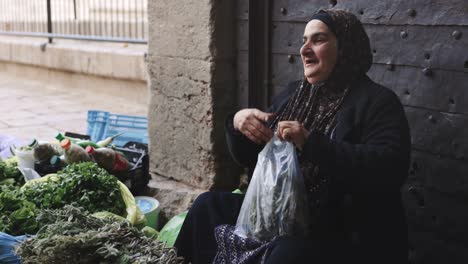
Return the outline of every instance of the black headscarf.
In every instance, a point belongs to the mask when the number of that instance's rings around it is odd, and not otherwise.
[[[333,72],[330,77],[330,81],[337,82],[341,85],[351,82],[360,77],[370,69],[372,62],[372,55],[369,38],[362,24],[354,14],[341,10],[322,10],[312,17],[313,20],[316,17],[328,26],[326,18],[323,20],[319,18],[324,14],[326,14],[330,17],[333,24],[329,26],[330,30],[335,34],[338,44],[338,59]]]

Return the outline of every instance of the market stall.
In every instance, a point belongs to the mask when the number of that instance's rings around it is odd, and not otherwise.
[[[85,136],[58,133],[55,139],[48,141],[39,141],[34,139],[28,144],[11,148],[12,157],[0,161],[0,263],[182,263],[182,259],[177,257],[176,251],[158,240],[157,219],[154,208],[159,206],[150,203],[151,199],[143,197],[133,197],[148,183],[147,145],[140,142],[128,142],[121,147],[111,143],[119,133],[99,141],[93,141]]]

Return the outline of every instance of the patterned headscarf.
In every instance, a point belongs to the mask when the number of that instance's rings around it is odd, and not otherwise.
[[[336,114],[342,104],[343,100],[350,88],[352,82],[366,73],[370,68],[372,61],[369,39],[360,21],[351,13],[340,10],[321,10],[310,19],[318,19],[324,22],[335,35],[337,39],[338,47],[337,62],[330,76],[325,82],[317,84],[311,84],[305,79],[278,114],[270,126],[275,131],[279,122],[287,120],[301,122],[305,128],[310,131],[314,130],[324,134],[329,135],[335,125]],[[301,167],[309,197],[309,201],[312,209],[316,209],[326,199],[328,190],[328,179],[319,173],[319,166],[303,160],[299,156]],[[312,210],[315,215],[319,210]]]

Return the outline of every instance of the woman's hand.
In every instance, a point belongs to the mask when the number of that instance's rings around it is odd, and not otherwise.
[[[278,123],[277,130],[278,138],[281,140],[285,140],[289,142],[291,142],[300,150],[302,150],[302,148],[310,133],[307,129],[305,129],[303,125],[297,121],[282,121]]]
[[[252,141],[258,144],[266,143],[273,137],[273,133],[271,129],[264,125],[267,121],[275,115],[273,113],[269,113],[263,112],[257,109],[244,109],[239,111],[235,114],[233,124],[235,129],[239,131]]]

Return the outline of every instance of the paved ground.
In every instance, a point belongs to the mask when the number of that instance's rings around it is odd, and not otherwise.
[[[53,140],[55,133],[67,131],[86,134],[87,125],[87,112],[91,109],[107,111],[117,114],[123,114],[143,116],[147,116],[147,105],[133,103],[123,98],[115,96],[98,94],[87,91],[69,91],[61,87],[56,87],[52,84],[41,83],[33,80],[21,79],[15,77],[9,76],[4,73],[0,72],[0,135],[9,135],[14,137],[23,142],[27,142],[34,138],[41,140]]]

